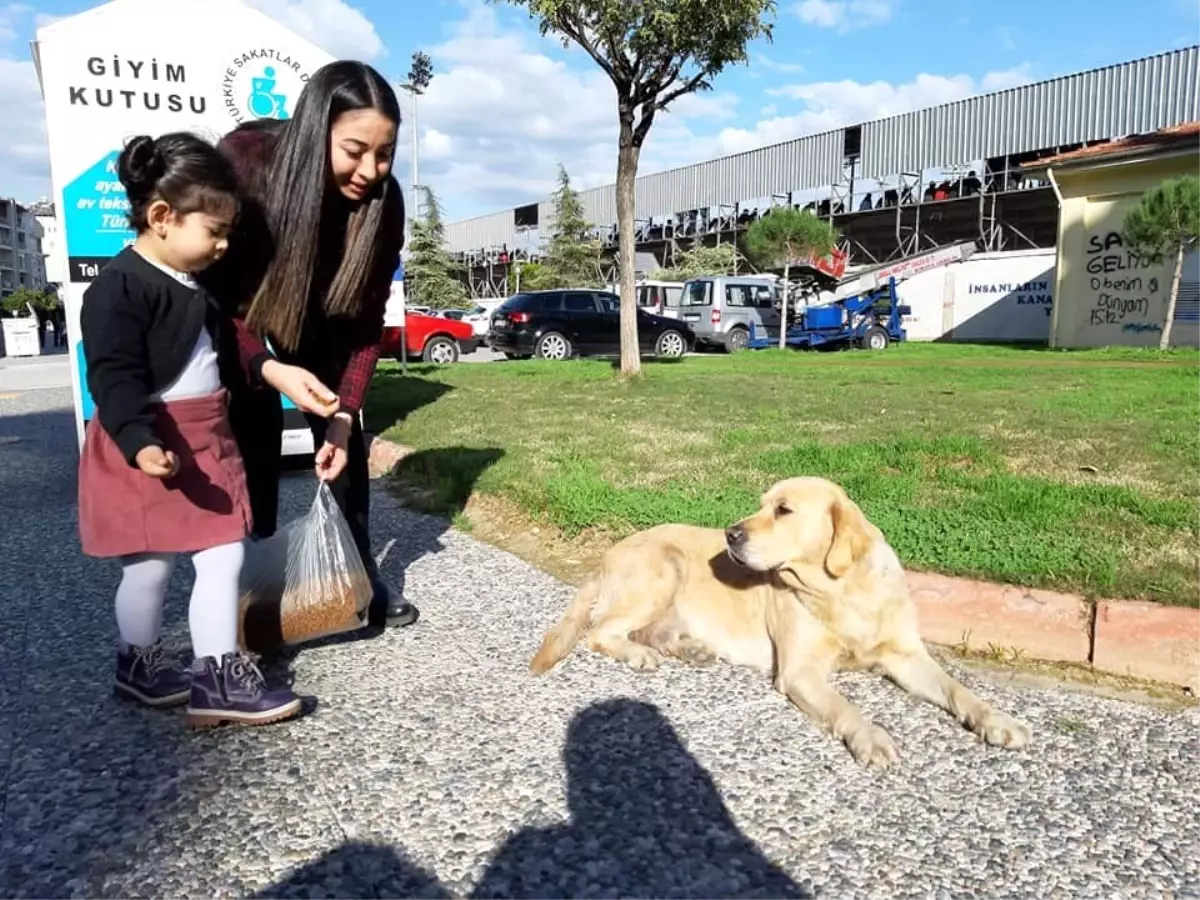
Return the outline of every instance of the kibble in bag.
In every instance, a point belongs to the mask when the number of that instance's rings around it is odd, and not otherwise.
[[[321,483],[309,512],[269,538],[248,544],[241,579],[241,617],[239,643],[248,650],[265,653],[281,644],[296,644],[362,627],[373,589],[349,528],[326,482]]]

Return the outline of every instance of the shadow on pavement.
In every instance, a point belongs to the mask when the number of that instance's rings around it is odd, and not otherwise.
[[[341,846],[297,870],[283,880],[252,896],[256,898],[379,898],[383,897],[428,898],[450,898],[450,894],[436,877],[410,861],[402,852],[391,847],[352,842]]]
[[[707,771],[690,755],[665,717],[652,705],[629,699],[614,699],[597,703],[578,713],[570,725],[564,750],[570,822],[555,827],[526,829],[512,837],[498,852],[472,895],[479,898],[615,896],[662,897],[807,897],[811,896],[765,856],[755,843],[739,831]]]
[[[808,898],[812,896],[772,863],[735,825],[711,778],[685,748],[665,717],[652,705],[626,698],[599,702],[578,713],[570,724],[564,754],[568,775],[569,822],[556,827],[527,829],[510,838],[498,851],[471,897],[524,898],[605,896],[650,897]],[[400,897],[449,898],[452,893],[433,875],[409,860],[402,849],[349,842],[260,892],[255,897]]]

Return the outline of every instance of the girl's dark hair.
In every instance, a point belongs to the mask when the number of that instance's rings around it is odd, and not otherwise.
[[[127,143],[118,158],[117,172],[130,204],[128,216],[131,227],[139,234],[147,229],[147,209],[156,199],[164,200],[175,213],[182,215],[199,211],[216,214],[236,210],[239,188],[235,171],[229,161],[212,145],[195,135],[177,131],[154,138],[148,135],[136,136]]]
[[[353,61],[335,61],[314,72],[297,99],[295,111],[280,134],[266,182],[262,185],[264,214],[274,243],[274,254],[247,313],[247,324],[259,334],[268,335],[284,349],[292,352],[298,346],[317,266],[321,263],[320,233],[323,215],[329,211],[327,197],[330,190],[330,134],[334,121],[345,112],[372,108],[399,126],[401,119],[397,95],[380,73],[369,65]],[[340,260],[322,302],[327,315],[353,317],[360,311],[365,288],[381,252],[381,233],[387,215],[394,215],[401,188],[389,172],[350,213]]]

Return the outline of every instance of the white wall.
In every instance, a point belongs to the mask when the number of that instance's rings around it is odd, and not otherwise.
[[[904,318],[904,325],[911,340],[1011,341],[1045,341],[1049,338],[1055,270],[1055,250],[1046,249],[973,255],[970,259],[919,274],[898,285],[897,291],[901,302],[912,307],[912,314]]]
[[[48,215],[40,215],[36,217],[43,230],[42,243],[46,281],[58,283],[61,287],[67,283],[67,259],[59,225],[56,216]]]

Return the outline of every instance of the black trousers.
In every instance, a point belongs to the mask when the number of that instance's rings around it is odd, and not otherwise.
[[[231,395],[230,410],[231,424],[245,464],[250,502],[255,524],[254,535],[259,538],[269,537],[277,531],[279,486],[282,470],[281,450],[284,419],[279,393],[268,390],[251,392],[238,392]],[[348,462],[341,475],[330,484],[332,495],[348,523],[360,555],[370,574],[376,571],[371,551],[369,527],[369,508],[370,488],[367,449],[360,423],[356,416],[348,444]],[[314,448],[319,450],[325,439],[327,421],[319,416],[306,414],[305,418],[313,435]]]

